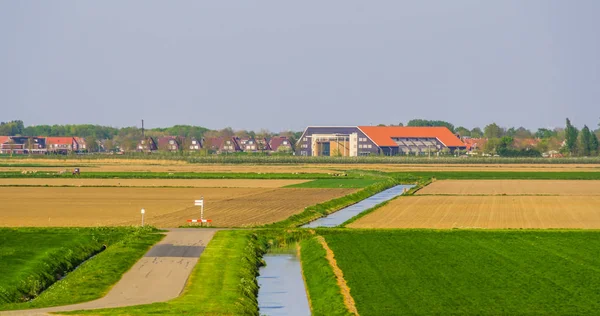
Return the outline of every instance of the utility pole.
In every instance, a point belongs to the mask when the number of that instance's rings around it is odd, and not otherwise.
[[[142,126],[142,137],[143,139],[145,135],[144,132],[144,120],[143,119],[141,120]]]

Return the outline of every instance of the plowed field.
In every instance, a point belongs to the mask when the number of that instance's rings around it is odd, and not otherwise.
[[[394,200],[387,205],[347,226],[355,228],[569,228],[600,229],[600,196],[450,196],[415,196],[401,198]]]
[[[307,182],[310,180],[284,180],[236,179],[79,179],[75,178],[69,179],[31,179],[23,178],[11,179],[8,178],[4,179],[0,179],[0,186],[90,186],[97,187],[101,186],[116,187],[185,187],[208,188],[275,188]]]
[[[502,194],[511,195],[593,195],[600,195],[600,181],[588,180],[577,181],[575,180],[444,180],[434,182],[417,192],[418,195],[498,195]]]
[[[253,188],[87,188],[67,187],[63,188],[43,187],[2,187],[0,191],[0,226],[88,226],[139,225],[141,221],[140,208],[146,208],[145,223],[161,227],[175,227],[186,224],[186,219],[199,218],[199,207],[193,207],[193,201],[203,196],[205,200],[205,218],[212,218],[214,226],[244,226],[269,223],[285,219],[291,215],[301,212],[305,207],[353,193],[356,189],[311,189],[285,188],[275,189]]]

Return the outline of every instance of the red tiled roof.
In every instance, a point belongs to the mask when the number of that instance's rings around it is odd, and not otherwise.
[[[2,144],[8,141],[9,141],[10,137],[8,136],[0,136],[0,144]]]
[[[464,143],[446,127],[411,127],[383,126],[358,126],[364,133],[380,147],[394,147],[398,146],[391,137],[404,138],[436,138],[448,147],[465,147]]]
[[[46,143],[49,144],[64,144],[71,145],[73,142],[73,137],[46,137]]]

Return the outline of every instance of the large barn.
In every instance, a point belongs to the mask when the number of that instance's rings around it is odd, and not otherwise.
[[[390,156],[399,155],[424,155],[441,151],[447,148],[451,153],[458,149],[465,150],[466,146],[459,137],[454,134],[446,127],[411,127],[379,126],[308,126],[296,145],[296,155],[307,156],[345,156],[386,155]]]

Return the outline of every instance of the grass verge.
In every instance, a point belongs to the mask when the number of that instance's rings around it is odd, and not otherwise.
[[[303,273],[306,284],[313,315],[354,315],[349,312],[344,304],[343,297],[336,281],[336,277],[331,266],[326,258],[326,252],[322,245],[314,237],[305,239],[301,243],[301,260]]]
[[[63,305],[89,301],[103,296],[114,283],[155,243],[163,237],[152,228],[59,228],[54,229],[20,228],[0,229],[2,244],[0,248],[0,279],[1,285],[0,292],[3,304],[0,304],[0,310],[28,309]],[[108,248],[78,267],[76,266],[105,245]],[[77,269],[69,273],[60,281],[53,283],[76,267]],[[41,295],[37,296],[42,291]]]
[[[287,186],[284,188],[363,188],[372,185],[382,180],[370,179],[321,179]]]

